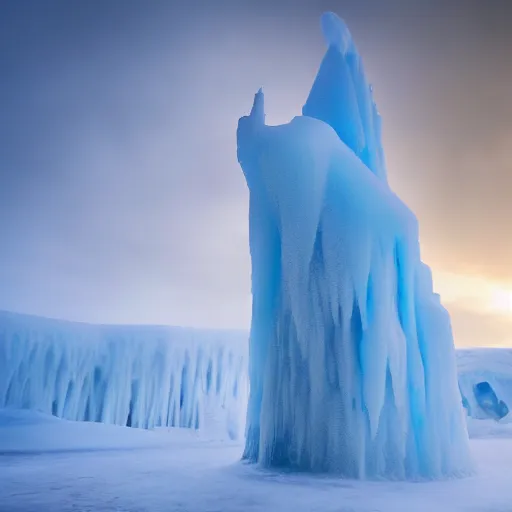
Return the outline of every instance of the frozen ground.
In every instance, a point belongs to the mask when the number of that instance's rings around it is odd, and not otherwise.
[[[512,426],[510,413],[500,421],[470,419],[471,449],[477,464],[478,474],[466,480],[422,483],[387,482],[360,482],[263,471],[239,462],[243,447],[241,441],[222,441],[230,436],[224,418],[223,400],[214,401],[203,425],[203,433],[188,429],[143,430],[88,422],[70,422],[39,413],[0,408],[0,512],[62,512],[66,511],[123,512],[233,512],[257,511],[330,512],[366,511],[413,512],[429,511],[512,512]],[[49,367],[42,366],[51,352],[65,361],[82,361],[77,367],[85,377],[93,374],[98,360],[115,377],[126,362],[120,345],[110,366],[104,362],[102,344],[94,342],[95,327],[63,325],[59,322],[0,314],[0,388],[5,379],[18,383],[10,394],[12,403],[50,411],[55,400],[59,403],[59,387],[44,378]],[[485,349],[457,351],[459,382],[474,415],[484,416],[473,397],[473,385],[484,381],[489,383],[501,400],[512,406],[512,350]],[[138,335],[151,351],[158,346],[159,329],[112,327],[107,334],[115,338],[119,344],[136,342]],[[220,389],[228,389],[236,376],[232,366],[223,365]],[[149,363],[138,374],[127,374],[128,381],[140,375],[153,379],[153,367]],[[241,393],[238,402],[228,402],[235,413],[246,409]],[[88,348],[82,359],[71,357],[74,345]],[[195,355],[206,341],[202,335],[195,341]],[[64,366],[68,372],[63,376],[74,375],[72,365]],[[82,334],[88,343],[74,343]],[[177,358],[177,375],[181,374],[179,363],[184,358]],[[169,368],[174,368],[174,358],[169,358]],[[119,400],[118,388],[111,396]],[[229,351],[223,350],[229,363]]]
[[[512,487],[510,477],[512,462],[512,426],[488,420],[471,420],[470,433],[479,437],[471,441],[472,452],[477,464],[478,474],[463,480],[415,483],[395,482],[361,482],[264,471],[238,462],[243,445],[238,442],[209,439],[194,431],[183,429],[161,429],[150,431],[92,423],[75,423],[27,411],[1,410],[0,415],[0,511],[5,512],[62,512],[66,511],[123,512],[211,512],[290,511],[353,512],[357,511],[424,512],[508,512],[512,510]]]

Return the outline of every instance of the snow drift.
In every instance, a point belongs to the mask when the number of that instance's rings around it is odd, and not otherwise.
[[[37,410],[70,420],[94,421],[136,427],[150,428],[161,426],[172,426],[202,429],[235,438],[243,436],[247,398],[246,333],[223,331],[204,331],[172,327],[99,326],[52,320],[0,312],[0,407],[13,407]]]
[[[449,316],[432,290],[431,270],[420,261],[417,219],[388,187],[380,133],[380,120],[359,57],[346,26],[331,12],[321,18],[328,49],[302,114],[286,125],[266,126],[263,91],[257,92],[250,115],[240,119],[237,133],[238,157],[250,191],[249,222],[253,301],[249,364],[250,390],[244,458],[268,466],[279,466],[308,471],[335,472],[349,477],[434,478],[470,471],[468,437],[457,382],[455,355]]]

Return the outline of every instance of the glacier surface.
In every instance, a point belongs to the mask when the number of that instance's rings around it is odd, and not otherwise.
[[[172,327],[89,325],[0,312],[0,407],[20,408],[37,410],[70,420],[93,421],[127,426],[147,428],[170,426],[209,430],[210,434],[234,439],[243,437],[247,396],[247,333],[232,331],[209,331]]]
[[[284,467],[307,471],[334,472],[348,477],[435,478],[471,472],[467,430],[457,380],[454,346],[449,315],[433,292],[430,269],[420,260],[417,219],[388,186],[381,140],[381,123],[359,56],[346,25],[334,14],[326,13],[321,22],[328,48],[302,114],[283,126],[266,126],[263,91],[257,92],[250,115],[240,118],[237,132],[238,156],[249,190],[249,224],[253,300],[249,355],[250,392],[244,458],[267,467]]]

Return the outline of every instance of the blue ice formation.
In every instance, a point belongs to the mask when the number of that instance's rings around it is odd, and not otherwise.
[[[59,321],[4,312],[0,312],[0,407],[33,409],[67,419],[81,421],[93,421],[144,428],[168,426],[207,430],[213,436],[236,438],[243,437],[247,398],[246,333],[233,331],[205,331],[174,327],[130,326],[103,326]]]
[[[457,351],[458,378],[460,391],[463,403],[468,415],[475,419],[493,419],[502,423],[512,423],[512,416],[509,410],[512,405],[512,350],[508,349],[486,348],[484,349],[461,349]]]
[[[487,381],[483,381],[476,384],[473,389],[476,400],[483,411],[491,418],[499,420],[506,416],[509,411],[507,404],[503,400],[499,400],[492,386]]]
[[[283,467],[312,472],[332,472],[355,478],[434,478],[465,474],[471,470],[466,424],[458,388],[454,347],[449,315],[433,292],[431,270],[421,262],[416,217],[388,187],[381,138],[381,124],[364,71],[348,29],[336,15],[328,12],[321,21],[328,48],[302,114],[286,125],[266,126],[263,91],[257,92],[250,115],[241,118],[237,129],[238,157],[250,191],[249,224],[253,300],[249,360],[250,389],[244,458],[267,467]]]

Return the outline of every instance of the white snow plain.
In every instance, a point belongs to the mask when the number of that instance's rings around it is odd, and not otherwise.
[[[191,429],[160,429],[148,430],[85,422],[72,422],[29,411],[2,409],[0,413],[0,512],[243,512],[433,512],[509,512],[512,508],[512,486],[510,482],[510,469],[512,465],[512,424],[501,425],[491,420],[469,420],[469,432],[478,436],[469,442],[476,464],[476,474],[466,479],[426,482],[355,481],[329,477],[263,470],[257,466],[240,462],[243,446],[242,442],[209,438]]]
[[[215,399],[200,429],[168,428],[141,429],[83,421],[67,421],[39,412],[9,408],[0,409],[0,512],[54,512],[81,511],[110,512],[207,512],[256,511],[417,512],[428,511],[507,512],[511,510],[512,425],[509,414],[499,421],[468,418],[471,452],[475,462],[476,474],[465,479],[434,482],[360,482],[330,477],[264,470],[257,465],[242,463],[243,439],[233,440],[222,401]],[[4,313],[0,318],[0,337],[10,331],[9,343],[0,343],[0,380],[16,376],[10,397],[41,399],[34,407],[50,412],[61,388],[44,380],[44,363],[48,349],[68,361],[75,360],[78,364],[75,374],[69,369],[71,378],[93,374],[97,355],[106,353],[102,346],[107,340],[90,338],[99,328]],[[473,349],[456,351],[460,386],[476,417],[485,417],[473,394],[473,385],[488,381],[499,399],[512,406],[512,350]],[[124,354],[123,343],[130,347],[137,335],[147,350],[157,347],[146,334],[181,331],[136,327],[112,327],[107,329],[120,346],[111,355]],[[241,334],[239,344],[227,336],[224,351],[232,346],[234,360],[246,353],[247,334]],[[208,333],[182,331],[183,340],[195,338],[194,346],[210,345],[212,340]],[[239,400],[226,402],[234,416],[240,416],[245,409],[247,395],[245,390]],[[220,382],[234,382],[234,365],[226,367]],[[122,356],[119,361],[102,360],[106,368],[122,368],[125,363]],[[146,358],[148,365],[140,375],[153,379],[152,358]],[[85,359],[69,359],[73,351],[80,351]],[[166,339],[169,346],[164,353],[177,346],[171,337]],[[114,370],[111,374],[115,379],[108,386],[121,381]],[[197,396],[198,404],[205,404],[205,396]],[[152,386],[144,385],[149,398]],[[222,336],[215,342],[222,346]],[[126,379],[135,376],[127,372]]]

